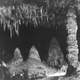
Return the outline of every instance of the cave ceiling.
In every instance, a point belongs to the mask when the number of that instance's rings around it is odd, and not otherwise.
[[[79,6],[76,5],[79,5],[79,0],[33,0],[35,1],[31,0],[0,0],[0,23],[2,26],[5,32],[6,27],[8,28],[10,32],[10,35],[11,37],[14,30],[16,34],[19,35],[19,26],[22,26],[20,25],[25,24],[27,26],[29,23],[34,25],[35,28],[35,26],[44,25],[49,25],[47,26],[52,27],[56,25],[57,23],[57,26],[63,25],[65,22],[67,12],[69,8],[74,8],[75,11],[79,11]]]

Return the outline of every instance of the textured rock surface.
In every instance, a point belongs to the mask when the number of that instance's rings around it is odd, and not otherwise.
[[[20,49],[18,48],[16,48],[14,52],[14,56],[12,60],[13,65],[14,64],[18,64],[22,62],[23,60]]]
[[[48,54],[49,54],[48,61],[49,65],[51,65],[53,67],[61,68],[61,67],[64,63],[64,59],[63,52],[61,50],[60,46],[58,42],[55,38],[52,38],[51,43],[50,41],[50,46]]]
[[[31,48],[29,54],[29,58],[32,58],[40,61],[41,63],[41,60],[38,52],[35,46],[31,46],[33,47]]]
[[[10,31],[10,35],[12,38],[13,31],[13,29],[18,36],[19,34],[19,26],[22,24],[34,23],[34,25],[42,24],[42,25],[47,23],[51,25],[49,26],[53,26],[54,24],[54,23],[58,26],[56,27],[66,26],[66,25],[64,25],[66,17],[65,16],[66,15],[68,10],[72,7],[76,12],[75,11],[75,16],[74,17],[78,15],[79,17],[80,13],[80,0],[33,0],[35,1],[29,0],[18,0],[20,1],[16,0],[15,1],[9,0],[3,0],[5,1],[0,0],[0,20],[2,27],[3,25],[4,30],[6,30],[6,26]],[[22,72],[23,69],[26,69],[27,65],[27,63],[31,66],[30,70],[31,68],[33,72],[34,71],[36,70],[35,68],[40,66],[35,66],[38,65],[42,64],[41,62],[40,64],[40,59],[38,54],[34,55],[36,56],[32,55],[30,56],[32,57],[28,59],[28,62],[24,62],[22,64],[22,57],[20,60],[20,55],[16,56],[13,61],[16,61],[12,63],[16,63],[15,62],[18,64],[19,62],[19,65],[14,64],[12,65],[13,64],[9,65],[13,68],[10,69],[13,70],[10,72],[14,72],[18,73]],[[50,62],[53,67],[56,65],[56,66],[61,67],[63,63],[63,58],[62,60],[63,55],[61,58],[58,56],[54,54],[55,57],[54,58],[52,54],[50,57]],[[77,48],[74,52],[69,52],[71,53],[75,53],[73,54],[75,55],[70,55],[68,56],[72,58],[67,59],[72,62],[69,62],[75,66],[77,65],[73,62],[77,62],[78,58],[78,50]],[[74,26],[74,27],[72,26],[74,25],[70,25],[70,27],[69,27],[69,23],[67,26],[68,30],[69,35],[72,31],[72,33],[76,33],[77,27],[75,27],[77,25],[75,24],[74,23],[74,19],[72,23],[72,19],[70,19],[69,22],[75,25]],[[66,41],[69,43],[68,49],[69,47],[68,51],[72,50],[74,49],[70,49],[74,47],[71,46],[73,46],[78,42],[76,41],[72,41],[73,37],[70,37],[73,35],[69,36],[68,35],[69,41],[70,42]],[[69,79],[73,80],[78,79],[79,75],[75,78],[75,76],[67,77],[62,77],[63,80],[71,80]],[[51,49],[51,53],[57,53],[61,52],[60,48],[53,49]],[[69,16],[73,17],[72,16],[71,13]],[[78,46],[76,45],[74,48],[76,48]],[[36,65],[32,65],[33,62]],[[78,69],[80,72],[79,66]],[[69,28],[72,27],[74,28],[72,29],[73,28]],[[76,53],[77,53],[76,56],[75,54]],[[34,66],[34,69],[32,69],[33,68]],[[17,58],[17,62],[16,60]],[[64,19],[63,17],[64,16]]]

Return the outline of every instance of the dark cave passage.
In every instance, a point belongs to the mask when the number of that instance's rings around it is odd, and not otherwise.
[[[34,25],[28,25],[28,27],[25,27],[21,26],[20,29],[19,33],[20,33],[18,37],[14,34],[13,38],[11,39],[9,35],[9,31],[8,33],[7,29],[5,33],[1,28],[0,31],[0,45],[2,51],[2,49],[4,50],[3,53],[5,54],[2,54],[6,56],[2,58],[4,59],[2,60],[6,60],[4,61],[11,59],[13,57],[13,53],[15,48],[18,47],[21,49],[21,53],[23,57],[23,58],[25,61],[27,57],[30,49],[32,45],[35,45],[37,49],[39,52],[40,56],[42,60],[46,60],[48,55],[49,45],[52,38],[55,37],[58,41],[62,50],[65,56],[67,52],[66,51],[66,45],[67,47],[66,40],[66,34],[67,36],[65,28],[60,26],[59,27],[58,29],[54,28],[46,28],[42,26],[36,27],[37,28],[31,27]]]

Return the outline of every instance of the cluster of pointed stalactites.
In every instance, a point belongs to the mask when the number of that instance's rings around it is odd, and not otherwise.
[[[10,32],[10,37],[14,36],[13,35],[13,31],[14,32],[18,35],[19,35],[19,29],[20,25],[24,24],[27,25],[29,24],[27,23],[32,23],[35,25],[33,26],[38,26],[40,24],[44,24],[46,22],[47,23],[48,22],[49,24],[49,19],[52,19],[53,21],[52,16],[55,14],[53,13],[54,11],[54,7],[59,7],[62,8],[60,7],[65,7],[66,4],[67,6],[70,2],[70,0],[65,1],[67,0],[60,0],[62,1],[56,0],[58,1],[54,0],[49,1],[51,0],[43,0],[42,3],[43,4],[45,4],[41,6],[38,6],[38,4],[33,5],[33,4],[24,3],[14,6],[16,5],[10,6],[5,7],[7,6],[1,6],[0,9],[0,23],[3,27],[5,32],[6,28],[8,28]],[[46,7],[44,9],[44,6],[46,3]],[[19,2],[17,0],[14,2]],[[55,8],[55,9],[56,10],[58,9]],[[52,11],[50,11],[51,9]]]
[[[13,30],[18,36],[19,34],[19,29],[20,25],[25,24],[27,27],[28,23],[32,23],[36,26],[41,23],[41,20],[43,23],[43,18],[44,16],[47,20],[48,15],[47,17],[47,11],[44,11],[43,7],[38,7],[37,5],[24,4],[17,6],[18,7],[12,6],[4,7],[6,6],[0,7],[0,23],[4,29],[5,32],[6,28],[8,28],[10,32],[10,36],[11,38],[13,34]]]

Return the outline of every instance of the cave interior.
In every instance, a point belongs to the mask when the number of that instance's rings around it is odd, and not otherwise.
[[[8,62],[11,58],[12,60],[14,50],[16,47],[20,48],[21,52],[22,55],[24,60],[26,60],[28,56],[29,51],[32,45],[35,45],[38,51],[41,58],[41,59],[46,61],[48,57],[48,53],[50,42],[53,37],[56,38],[59,43],[60,46],[63,53],[64,53],[65,58],[66,60],[67,49],[66,51],[67,46],[66,39],[67,33],[64,25],[64,28],[63,26],[59,26],[55,25],[57,26],[49,25],[41,25],[34,27],[33,24],[28,24],[27,28],[25,25],[21,25],[19,31],[19,36],[16,36],[15,32],[14,34],[13,32],[14,36],[11,38],[10,38],[8,29],[6,29],[5,33],[2,28],[1,26],[0,33],[0,48],[1,48],[0,50],[2,54],[1,55],[2,60],[5,60],[3,61]]]

